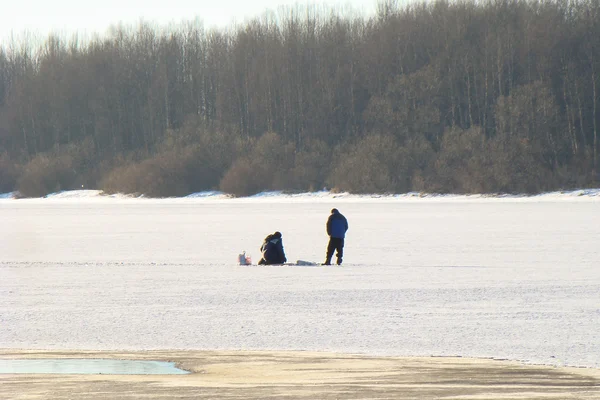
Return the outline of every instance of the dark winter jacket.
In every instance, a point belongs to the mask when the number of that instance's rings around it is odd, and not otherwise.
[[[338,210],[334,208],[332,212],[327,221],[326,227],[327,229],[327,233],[330,237],[337,238],[345,238],[346,231],[348,230],[348,224],[347,220]]]
[[[266,264],[284,264],[287,260],[285,256],[281,237],[276,237],[272,235],[269,235],[261,247],[262,256]]]

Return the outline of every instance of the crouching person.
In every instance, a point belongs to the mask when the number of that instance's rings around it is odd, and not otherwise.
[[[261,247],[262,259],[257,263],[260,265],[265,265],[282,264],[287,261],[283,247],[282,240],[282,236],[280,232],[275,232],[275,233],[268,235],[265,239]]]

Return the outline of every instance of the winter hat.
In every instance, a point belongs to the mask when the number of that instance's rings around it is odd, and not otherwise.
[[[338,208],[333,208],[331,211],[332,214],[336,214],[340,212],[336,209]]]
[[[272,235],[277,238],[281,238],[282,236],[282,234],[278,231],[277,231]]]

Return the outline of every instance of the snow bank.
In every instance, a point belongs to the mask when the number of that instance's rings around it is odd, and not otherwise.
[[[285,201],[294,202],[299,202],[316,200],[325,201],[385,201],[420,201],[424,200],[431,201],[478,201],[483,199],[501,201],[559,201],[563,200],[600,201],[600,189],[577,189],[579,190],[549,192],[536,195],[488,194],[459,195],[455,194],[434,194],[414,192],[399,194],[353,194],[345,192],[339,193],[324,190],[315,192],[295,193],[286,193],[282,191],[269,191],[246,197],[235,197],[219,191],[207,191],[194,193],[183,197],[157,198],[122,194],[107,194],[100,190],[81,190],[63,191],[50,194],[42,198],[32,199],[19,199],[20,201],[43,200],[123,200],[142,199],[148,201],[190,201],[227,200],[241,202]],[[0,194],[0,200],[17,200],[17,192]]]

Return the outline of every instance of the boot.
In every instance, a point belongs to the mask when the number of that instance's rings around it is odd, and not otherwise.
[[[337,265],[341,265],[342,263],[342,259],[343,258],[339,257],[337,259]]]
[[[321,265],[331,265],[331,258],[327,258],[326,261]]]

